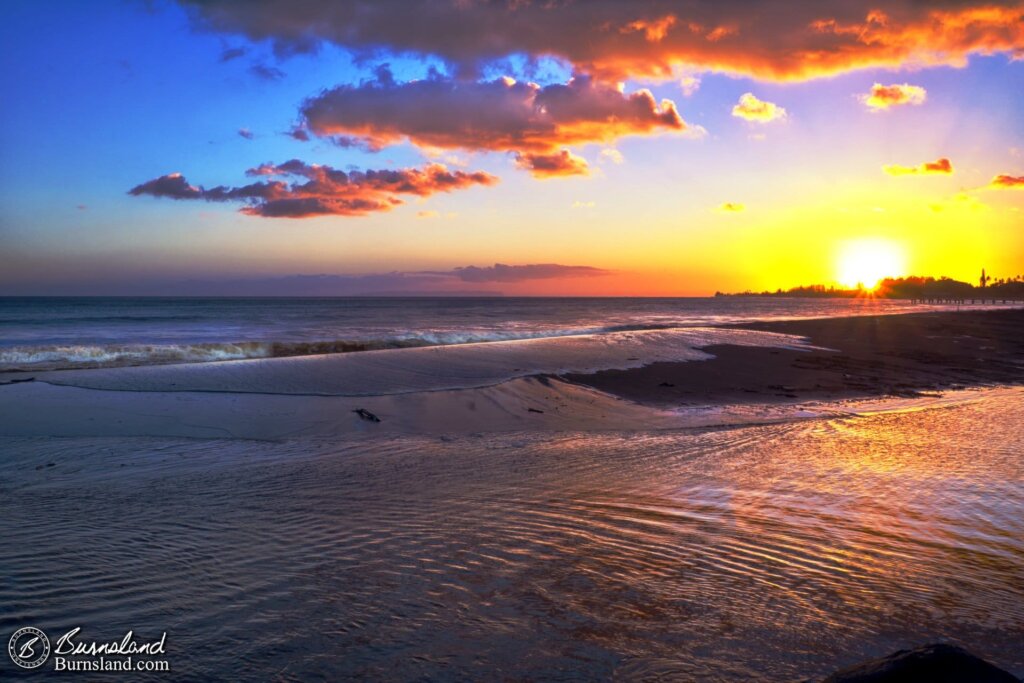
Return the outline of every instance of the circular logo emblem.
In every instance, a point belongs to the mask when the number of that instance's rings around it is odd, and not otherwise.
[[[50,643],[44,632],[34,627],[25,627],[18,630],[11,636],[8,646],[9,655],[16,665],[26,669],[38,668],[46,661],[50,653]]]

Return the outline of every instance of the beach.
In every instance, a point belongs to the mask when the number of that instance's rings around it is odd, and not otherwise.
[[[960,645],[1019,677],[1024,674],[1024,460],[1024,312],[1013,309],[733,322],[683,327],[645,325],[587,334],[214,362],[6,372],[0,387],[0,520],[5,540],[0,553],[0,621],[7,631],[36,622],[57,633],[79,626],[99,639],[132,629],[145,638],[165,635],[170,668],[177,679],[283,680],[820,680],[843,666],[938,640]]]
[[[803,337],[819,348],[812,351],[729,345],[711,345],[701,348],[715,357],[703,363],[653,363],[639,369],[609,370],[589,375],[569,375],[569,379],[640,402],[659,405],[783,402],[874,396],[910,397],[948,389],[1018,383],[1024,376],[1024,310],[974,311],[912,314],[744,323],[741,328]]]

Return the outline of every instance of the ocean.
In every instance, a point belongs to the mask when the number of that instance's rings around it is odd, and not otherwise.
[[[739,297],[707,298],[185,298],[32,298],[0,298],[0,371],[39,370],[216,361],[570,336],[683,327],[700,327],[747,321],[898,313],[942,308],[895,300],[857,299],[814,299]]]

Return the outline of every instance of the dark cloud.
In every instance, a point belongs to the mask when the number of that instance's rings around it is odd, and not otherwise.
[[[516,154],[516,165],[523,169],[528,170],[536,177],[540,178],[559,177],[578,175],[586,175],[590,172],[586,160],[564,149],[558,152],[550,154]]]
[[[299,141],[306,142],[310,140],[309,132],[303,127],[298,125],[285,132],[285,134],[294,139]]]
[[[247,52],[246,48],[240,47],[235,47],[233,48],[227,48],[222,51],[219,61],[225,63],[244,56]]]
[[[524,154],[558,156],[562,146],[611,141],[623,136],[687,129],[671,100],[658,103],[648,89],[626,94],[617,88],[580,75],[565,83],[543,87],[506,78],[485,82],[466,82],[437,77],[397,84],[386,69],[382,69],[375,80],[334,88],[307,101],[302,108],[308,130],[320,136],[340,136],[359,140],[374,149],[405,140],[426,148],[508,151]]]
[[[243,127],[237,131],[240,136],[248,140],[253,140],[254,136],[253,132],[247,128]]]
[[[273,81],[282,79],[286,76],[284,72],[274,67],[258,63],[255,63],[248,68],[250,73],[258,78],[268,81]]]
[[[579,70],[610,80],[634,77],[669,77],[680,67],[721,71],[766,79],[791,80],[826,76],[862,68],[944,64],[961,65],[970,53],[1019,52],[1024,48],[1024,6],[1017,0],[820,0],[816,2],[779,2],[775,0],[721,0],[713,3],[690,0],[571,1],[567,0],[378,0],[294,1],[180,0],[200,25],[227,33],[242,33],[257,41],[270,39],[281,53],[309,50],[326,41],[348,48],[358,56],[405,53],[437,55],[468,76],[513,54],[559,57]]]
[[[448,273],[437,273],[454,276],[465,282],[481,283],[488,282],[519,282],[529,280],[580,277],[597,277],[609,275],[611,271],[589,266],[575,266],[552,264],[509,265],[497,263],[492,266],[483,267],[471,266],[456,268]]]
[[[501,296],[500,287],[501,282],[511,288],[531,280],[588,277],[611,273],[598,268],[544,264],[457,268],[437,272],[398,271],[364,274],[301,274],[261,277],[209,278],[186,280],[151,277],[133,277],[129,280],[122,280],[115,275],[105,283],[92,282],[91,294],[123,294],[127,292],[144,295],[202,296]],[[81,291],[81,283],[63,283],[48,281],[45,292]],[[460,274],[489,273],[496,269],[504,274],[511,273],[516,275],[500,279],[473,279],[472,275],[465,278]]]
[[[128,193],[134,196],[148,195],[156,197],[170,198],[174,200],[203,198],[203,191],[199,188],[190,185],[180,173],[172,173],[141,184],[131,189]]]
[[[264,164],[245,172],[252,177],[288,177],[299,180],[289,183],[279,180],[263,180],[239,187],[220,186],[208,189],[191,185],[178,173],[163,176],[139,185],[128,192],[135,196],[145,195],[181,200],[186,199],[218,202],[235,201],[244,203],[241,212],[256,216],[298,218],[322,215],[359,216],[388,210],[403,203],[399,195],[426,197],[437,193],[496,183],[498,178],[482,172],[451,171],[441,164],[430,164],[421,169],[344,171],[327,166],[313,165],[297,160],[291,160],[280,165]]]

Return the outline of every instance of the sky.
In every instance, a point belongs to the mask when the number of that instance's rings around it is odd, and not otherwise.
[[[995,278],[1024,275],[1024,2],[872,1],[517,0],[184,1],[44,2],[5,2],[0,41],[0,294],[374,294],[499,292],[510,295],[692,296],[813,284],[869,285],[882,276],[929,275],[976,281],[982,267]]]

